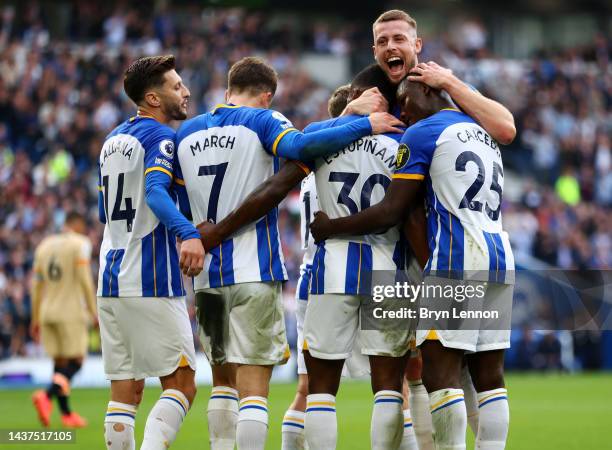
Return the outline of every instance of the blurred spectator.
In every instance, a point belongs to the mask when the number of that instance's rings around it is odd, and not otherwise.
[[[557,180],[555,184],[555,189],[559,198],[570,206],[575,206],[579,203],[581,199],[580,186],[576,177],[571,167],[566,167],[561,175]]]
[[[521,339],[514,346],[514,350],[515,355],[514,362],[514,368],[521,370],[532,370],[535,366],[534,359],[537,348],[537,343],[534,337],[533,332],[529,327],[525,327],[522,331]]]
[[[534,368],[541,370],[545,370],[549,371],[562,369],[561,360],[561,345],[558,339],[554,333],[550,332],[541,338],[537,345],[536,351],[534,357]]]

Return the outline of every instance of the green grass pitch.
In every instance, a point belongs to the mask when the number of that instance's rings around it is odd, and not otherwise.
[[[576,375],[512,374],[507,377],[511,411],[511,425],[508,450],[597,449],[610,448],[609,430],[612,425],[612,376],[608,374],[596,374]],[[369,428],[372,400],[368,382],[343,382],[337,400],[339,435],[338,448],[344,450],[369,450]],[[64,449],[104,449],[102,424],[109,392],[102,389],[74,389],[72,397],[72,407],[89,420],[90,426],[77,432],[76,444],[56,445],[27,445],[13,444],[0,446],[7,449],[41,448]],[[39,427],[36,416],[30,401],[30,390],[0,391],[0,428],[7,429]],[[172,449],[208,449],[208,441],[205,409],[209,386],[201,386],[195,403],[184,424]],[[294,394],[295,384],[274,384],[271,388],[269,408],[270,414],[270,424],[267,449],[280,450],[280,425],[282,417]],[[137,442],[141,442],[146,416],[160,392],[155,388],[147,388],[138,416],[137,425]],[[59,428],[59,417],[54,406],[52,428]],[[471,433],[467,432],[470,437],[468,448],[473,448]]]

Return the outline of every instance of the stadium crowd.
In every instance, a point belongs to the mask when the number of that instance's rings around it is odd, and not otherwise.
[[[140,54],[154,54],[174,49],[182,78],[191,91],[190,115],[200,113],[223,101],[226,72],[231,62],[250,54],[262,54],[279,71],[280,83],[273,105],[301,128],[309,122],[325,118],[329,90],[315,82],[299,65],[300,51],[347,55],[351,50],[356,28],[344,25],[333,32],[332,27],[314,22],[306,31],[294,32],[291,23],[236,9],[202,13],[201,9],[176,13],[160,9],[148,17],[124,5],[101,15],[97,5],[77,1],[59,33],[67,39],[53,39],[40,4],[32,2],[19,17],[9,6],[0,12],[0,358],[40,353],[27,334],[30,312],[29,291],[33,250],[44,236],[61,228],[66,211],[77,210],[91,218],[90,236],[96,253],[103,231],[97,219],[95,163],[106,133],[119,122],[134,114],[134,108],[122,91],[122,74],[127,64]],[[486,32],[476,23],[467,23],[460,27],[463,45],[451,47],[445,39],[426,40],[422,59],[441,61],[488,96],[499,99],[513,110],[519,132],[514,144],[503,152],[508,166],[522,178],[517,200],[504,200],[504,223],[519,258],[532,256],[548,264],[566,269],[609,269],[612,265],[612,154],[609,141],[612,129],[612,72],[610,68],[611,42],[600,36],[588,47],[534,56],[528,63],[493,59],[485,52]],[[280,225],[290,279],[285,292],[291,299],[301,259],[297,194],[282,203]]]

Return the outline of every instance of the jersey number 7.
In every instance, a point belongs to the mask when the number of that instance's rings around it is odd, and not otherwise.
[[[221,187],[222,187],[223,180],[228,164],[227,162],[216,165],[204,166],[200,166],[198,172],[198,176],[214,175],[214,177],[209,198],[207,214],[207,219],[209,222],[216,223],[217,215],[217,211]]]

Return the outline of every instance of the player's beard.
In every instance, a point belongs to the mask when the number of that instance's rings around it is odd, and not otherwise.
[[[410,60],[405,62],[406,74],[408,74],[417,64],[417,58],[416,54],[413,54],[411,59]]]
[[[186,119],[187,118],[187,114],[182,109],[180,103],[177,103],[172,105],[167,115],[173,120],[177,120],[181,121]]]

